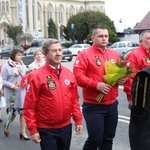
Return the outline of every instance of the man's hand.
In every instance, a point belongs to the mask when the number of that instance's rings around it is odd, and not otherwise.
[[[81,134],[83,128],[82,125],[77,125],[75,128],[76,134],[78,134],[76,135]]]
[[[132,105],[132,101],[131,100],[127,101],[130,102],[128,104],[128,108],[131,109]]]
[[[109,91],[111,87],[111,86],[103,82],[98,82],[97,86],[97,90],[105,94],[107,94]]]
[[[35,143],[40,143],[41,141],[39,133],[37,133],[32,135],[31,136],[31,140]]]
[[[118,80],[117,83],[118,85],[122,85],[126,82],[126,78],[122,78]]]

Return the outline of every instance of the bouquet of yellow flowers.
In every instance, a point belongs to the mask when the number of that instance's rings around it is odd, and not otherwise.
[[[119,62],[115,63],[114,63],[111,61],[105,61],[104,66],[105,71],[105,75],[103,76],[105,83],[109,84],[110,86],[114,86],[117,82],[120,79],[131,75],[131,74],[135,71],[131,70],[131,68],[130,64],[125,62],[124,60],[120,60]],[[104,95],[104,93],[100,93],[96,98],[96,101],[99,102],[101,101]]]

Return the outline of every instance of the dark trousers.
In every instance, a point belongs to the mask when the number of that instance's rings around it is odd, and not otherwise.
[[[38,128],[38,131],[40,135],[41,140],[40,144],[41,148],[41,150],[68,150],[70,149],[70,145],[72,133],[72,124],[69,125],[59,129],[48,129]]]
[[[112,150],[113,138],[115,137],[116,129],[118,121],[118,108],[117,110],[118,101],[116,101],[116,102],[110,105],[100,105],[85,103],[83,103],[83,113],[86,123],[88,135],[88,137],[84,145],[83,150]]]

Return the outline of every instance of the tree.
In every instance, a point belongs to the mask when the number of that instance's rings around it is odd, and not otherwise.
[[[63,25],[61,25],[63,32],[63,37],[64,39],[69,40],[69,33],[68,28]]]
[[[34,38],[32,34],[28,33],[23,33],[18,35],[17,34],[16,40],[17,38],[18,43],[21,44],[24,49],[25,50],[29,48],[31,43]]]
[[[51,17],[48,21],[48,37],[51,38],[56,38],[57,39],[58,38],[57,33],[57,28],[55,24],[56,23],[54,23],[52,18]]]
[[[22,26],[20,26],[8,25],[6,29],[6,33],[8,37],[12,39],[14,43],[14,45],[17,45],[18,44],[17,37],[18,35],[23,33],[22,28]]]
[[[113,42],[117,41],[116,30],[114,26],[113,20],[112,22],[104,13],[100,12],[90,11],[85,11],[87,12],[79,13],[73,16],[68,20],[67,27],[68,32],[69,36],[72,40],[77,40],[79,42],[84,42],[82,41],[86,40],[90,41],[91,33],[94,26],[98,25],[102,25],[108,28],[110,36],[110,41]],[[71,24],[74,24],[74,29],[71,29]]]

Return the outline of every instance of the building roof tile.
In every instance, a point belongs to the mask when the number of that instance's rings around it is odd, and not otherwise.
[[[134,29],[135,31],[142,30],[150,29],[150,10],[142,20],[140,23],[138,23]]]

